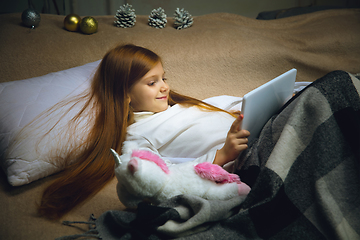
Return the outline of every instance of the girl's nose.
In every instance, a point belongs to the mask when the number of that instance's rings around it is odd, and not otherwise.
[[[165,92],[169,90],[169,87],[167,83],[165,82],[163,82],[161,87],[160,90],[161,92]]]

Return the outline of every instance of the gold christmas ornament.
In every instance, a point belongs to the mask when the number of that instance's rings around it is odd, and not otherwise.
[[[72,32],[78,31],[80,25],[81,19],[81,17],[79,15],[75,14],[70,14],[66,16],[64,20],[64,28],[69,31],[74,31]]]
[[[98,27],[98,23],[96,19],[92,17],[85,17],[81,20],[80,25],[80,30],[85,34],[92,34],[96,32],[97,32]]]

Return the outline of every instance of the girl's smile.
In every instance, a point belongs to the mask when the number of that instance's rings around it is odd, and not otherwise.
[[[157,98],[157,99],[162,100],[167,100],[167,96],[165,96],[161,97]]]

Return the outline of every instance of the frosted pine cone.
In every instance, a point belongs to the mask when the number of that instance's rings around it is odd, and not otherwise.
[[[166,17],[167,17],[164,10],[160,6],[158,9],[154,9],[152,10],[148,20],[148,24],[153,27],[162,29],[163,28],[166,26],[167,21]]]
[[[117,12],[115,16],[115,18],[118,20],[114,22],[117,27],[127,28],[130,28],[134,26],[136,22],[136,17],[134,8],[133,10],[131,5],[127,3],[122,6],[120,6],[120,8]]]
[[[182,8],[180,11],[178,7],[175,11],[174,16],[174,27],[179,30],[187,28],[192,26],[193,22],[193,19],[191,14],[187,11]]]

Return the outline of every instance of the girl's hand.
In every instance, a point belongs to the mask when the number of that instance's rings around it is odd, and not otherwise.
[[[240,128],[240,124],[243,118],[243,117],[242,113],[233,123],[227,135],[226,142],[225,140],[225,145],[221,149],[217,151],[215,158],[213,162],[215,164],[222,166],[227,163],[231,161],[236,159],[243,150],[247,149],[248,145],[247,146],[248,141],[247,137],[250,136],[250,132],[246,130],[241,130]]]
[[[239,117],[241,115],[241,111],[237,110],[230,110],[229,112],[237,117]]]

